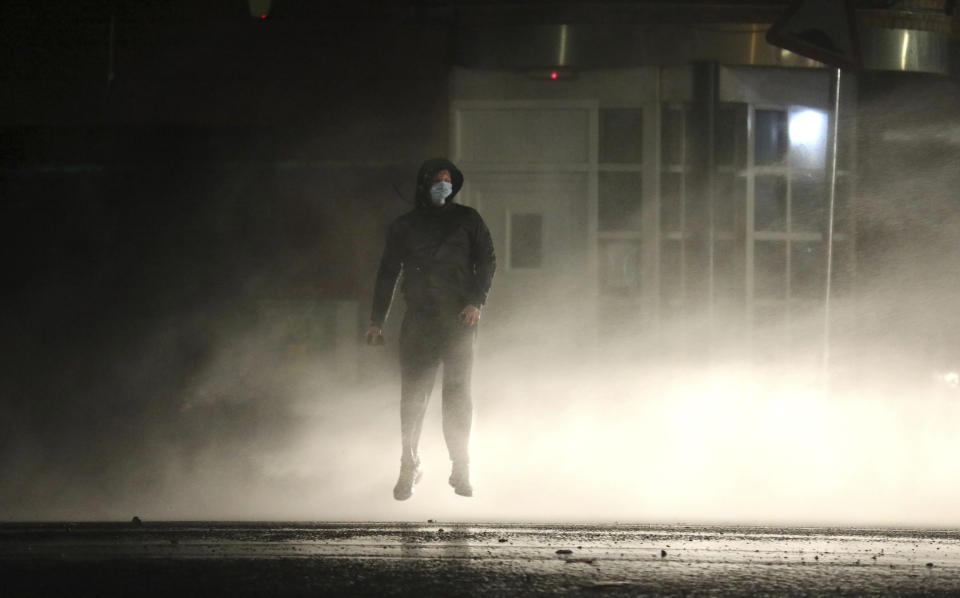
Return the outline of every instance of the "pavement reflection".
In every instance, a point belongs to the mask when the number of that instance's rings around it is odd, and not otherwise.
[[[338,594],[363,595],[591,595],[738,595],[763,593],[781,595],[851,594],[860,595],[955,595],[960,593],[960,530],[729,527],[672,525],[522,525],[446,523],[144,523],[141,527],[128,524],[7,524],[0,527],[0,578],[5,579],[5,595],[68,594],[126,595],[134,586],[139,594],[272,595]]]

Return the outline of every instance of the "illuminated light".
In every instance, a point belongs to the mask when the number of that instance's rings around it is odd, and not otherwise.
[[[817,110],[808,109],[796,112],[791,115],[789,123],[789,134],[791,143],[797,145],[804,145],[811,146],[818,145],[824,142],[826,136],[827,114]]]
[[[258,20],[266,20],[271,12],[271,8],[272,0],[247,0],[248,5],[251,17]]]
[[[960,388],[960,372],[953,371],[949,372],[945,372],[938,375],[939,379],[948,386],[952,388]]]
[[[575,70],[560,66],[554,66],[554,67],[534,69],[527,72],[528,77],[535,80],[540,81],[550,80],[551,81],[565,81],[577,79],[577,74]]]
[[[812,109],[802,109],[791,111],[789,121],[789,134],[791,161],[796,167],[815,169],[824,167],[826,156],[828,115],[823,111]]]
[[[907,64],[908,50],[910,43],[910,36],[908,31],[904,31],[902,42],[901,51],[900,64],[901,70],[907,70]]]
[[[566,66],[567,33],[567,24],[562,24],[560,32],[560,43],[558,61],[558,66]]]

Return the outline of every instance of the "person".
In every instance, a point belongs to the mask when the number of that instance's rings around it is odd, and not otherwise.
[[[439,365],[443,364],[442,389],[442,410],[443,432],[452,466],[449,482],[457,495],[473,496],[469,470],[469,442],[472,423],[471,375],[478,322],[491,285],[496,263],[492,240],[488,229],[477,210],[454,202],[464,183],[463,173],[445,157],[424,161],[417,174],[415,208],[390,224],[376,279],[370,325],[365,334],[366,344],[383,344],[382,328],[391,304],[397,279],[403,271],[401,288],[407,307],[400,331],[399,352],[401,375],[401,463],[399,476],[393,491],[395,500],[407,500],[423,474],[418,449],[423,419]]]

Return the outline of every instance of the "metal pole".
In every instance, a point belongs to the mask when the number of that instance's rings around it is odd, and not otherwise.
[[[826,260],[826,274],[824,304],[823,339],[823,356],[822,369],[825,383],[829,383],[830,350],[831,338],[831,316],[830,312],[833,263],[833,247],[837,169],[839,113],[840,100],[841,68],[836,68],[835,77],[832,124],[830,132],[830,151],[828,205],[828,217],[826,241],[827,245]]]

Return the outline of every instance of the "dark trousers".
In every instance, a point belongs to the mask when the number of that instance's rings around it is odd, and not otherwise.
[[[464,325],[458,319],[458,311],[425,312],[408,309],[402,324],[399,343],[401,372],[401,417],[402,459],[407,462],[419,463],[418,447],[424,417],[439,365],[443,363],[442,396],[442,416],[444,437],[451,461],[465,463],[469,462],[469,441],[472,419],[471,377],[476,328]]]

